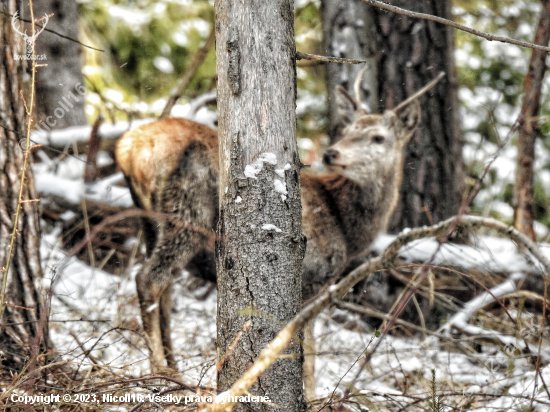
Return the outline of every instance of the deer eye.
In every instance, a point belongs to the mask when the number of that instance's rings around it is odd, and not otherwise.
[[[385,140],[386,139],[382,136],[380,135],[376,135],[372,137],[372,141],[375,143],[380,144],[384,142]]]

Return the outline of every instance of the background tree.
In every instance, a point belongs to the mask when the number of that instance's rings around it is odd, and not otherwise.
[[[536,138],[541,136],[541,121],[536,117],[540,114],[543,82],[547,68],[546,61],[546,53],[533,49],[524,85],[524,94],[519,123],[518,153],[516,164],[516,173],[513,204],[514,210],[514,226],[535,241],[536,236],[533,228],[534,216],[534,174],[535,144]],[[548,45],[550,38],[550,0],[541,0],[543,7],[535,36],[534,43],[541,45]]]
[[[62,129],[70,126],[83,125],[87,123],[85,112],[85,99],[74,92],[75,85],[84,83],[82,68],[83,57],[80,44],[44,30],[39,36],[36,43],[36,54],[46,54],[46,60],[39,60],[38,63],[45,65],[38,68],[36,76],[36,92],[37,97],[36,114],[38,119],[44,121],[47,116],[54,116],[54,110],[60,107],[59,103],[65,97],[74,105],[67,110],[61,109],[66,113],[61,118],[53,117],[56,122],[52,129]],[[41,18],[45,15],[51,15],[47,24],[47,28],[63,34],[71,39],[78,40],[79,36],[79,25],[78,2],[71,0],[42,0],[36,2],[34,10],[36,18]],[[69,94],[71,91],[80,101],[73,100]]]
[[[0,46],[3,57],[0,61],[0,118],[2,126],[0,130],[0,217],[0,268],[5,268],[10,250],[9,245],[14,225],[17,224],[18,228],[11,257],[11,263],[7,273],[0,272],[2,280],[7,282],[6,292],[0,327],[0,359],[5,368],[15,371],[23,369],[32,354],[34,361],[41,350],[45,350],[48,345],[47,317],[43,316],[45,308],[38,288],[42,275],[40,256],[40,219],[38,202],[22,202],[18,222],[14,221],[21,188],[21,172],[25,155],[23,149],[25,145],[26,117],[20,92],[23,91],[29,105],[28,89],[22,81],[24,69],[20,61],[14,61],[14,55],[20,49],[14,44],[20,40],[20,36],[12,30],[10,18],[5,14],[0,14]],[[29,165],[26,171],[22,196],[22,200],[37,199],[32,170]],[[2,11],[12,15],[16,12],[16,1],[10,0],[2,2]]]
[[[404,163],[404,175],[399,204],[392,220],[390,230],[395,231],[408,227],[416,227],[440,221],[456,213],[460,204],[463,187],[462,147],[458,117],[457,85],[453,54],[454,48],[452,31],[449,27],[429,21],[421,20],[373,8],[374,18],[378,35],[376,43],[378,66],[378,94],[380,98],[379,111],[390,109],[427,83],[442,70],[448,75],[432,92],[421,98],[422,116],[421,126],[409,143]],[[451,19],[451,2],[430,0],[413,1],[401,0],[389,0],[390,4],[410,10]]]
[[[299,162],[295,132],[295,52],[293,14],[293,2],[288,0],[257,0],[252,2],[216,1],[216,43],[220,153],[220,215],[217,257],[218,279],[218,359],[226,359],[218,373],[218,388],[223,391],[228,389],[252,364],[264,347],[301,308],[301,263],[304,251],[301,229],[301,210],[299,176]],[[267,395],[283,411],[303,410],[301,345],[296,340],[285,353],[290,356],[278,360],[266,373],[262,374],[251,392],[256,395]],[[227,351],[249,319],[251,324],[232,351]],[[265,404],[258,404],[259,410],[272,410]],[[239,405],[237,410],[245,410],[244,405]]]
[[[375,112],[378,108],[378,97],[376,53],[376,32],[374,24],[372,8],[356,0],[345,0],[339,1],[323,0],[321,4],[321,12],[323,24],[323,41],[324,55],[367,61],[368,68],[362,78],[360,90],[362,94],[362,101],[368,105],[370,110]],[[353,96],[354,83],[357,76],[363,69],[363,65],[353,65],[329,63],[326,66],[326,72],[328,103],[328,117],[329,135],[331,142],[335,142],[341,129],[337,114],[335,91],[337,85],[344,87]]]

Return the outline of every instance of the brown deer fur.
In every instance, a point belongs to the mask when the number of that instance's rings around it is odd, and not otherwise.
[[[218,174],[218,148],[217,133],[206,126],[184,119],[163,119],[128,132],[119,141],[116,150],[117,160],[128,181],[136,205],[147,210],[174,215],[184,223],[179,225],[169,220],[145,220],[145,228],[149,259],[136,279],[144,326],[152,348],[154,365],[163,365],[165,356],[170,367],[176,367],[171,351],[169,322],[170,304],[169,287],[171,271],[186,266],[207,279],[215,279],[215,271],[211,254],[207,249],[208,235],[203,228],[214,231],[218,212],[217,178]],[[309,299],[352,258],[364,252],[379,232],[384,230],[397,201],[402,175],[403,149],[420,122],[420,109],[416,99],[401,107],[398,112],[388,111],[381,115],[368,114],[342,89],[337,90],[339,111],[345,126],[341,139],[324,154],[324,161],[330,173],[325,175],[301,174],[303,217],[303,231],[308,240],[303,266],[303,299]]]

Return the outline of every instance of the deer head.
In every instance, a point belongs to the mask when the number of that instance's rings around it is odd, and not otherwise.
[[[23,37],[26,43],[30,45],[30,44],[34,43],[37,38],[39,35],[45,28],[49,20],[49,16],[45,13],[45,21],[41,29],[32,36],[28,36],[26,32],[22,32],[18,29],[19,25],[18,21],[19,19],[18,15],[18,11],[16,11],[12,18],[12,25],[13,29]]]
[[[325,153],[323,161],[331,171],[340,174],[361,185],[372,182],[377,180],[378,175],[382,181],[384,176],[395,174],[396,168],[400,168],[405,146],[419,125],[421,118],[421,112],[418,98],[429,90],[443,77],[445,73],[440,73],[438,77],[392,110],[388,110],[382,114],[371,114],[361,106],[357,90],[355,100],[341,87],[336,88],[337,107],[339,115],[344,126],[341,140],[335,144]]]

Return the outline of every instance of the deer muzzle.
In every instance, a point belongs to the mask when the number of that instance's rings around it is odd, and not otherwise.
[[[335,162],[339,155],[339,151],[332,149],[328,149],[325,153],[323,157],[323,162],[328,166],[334,166]]]

